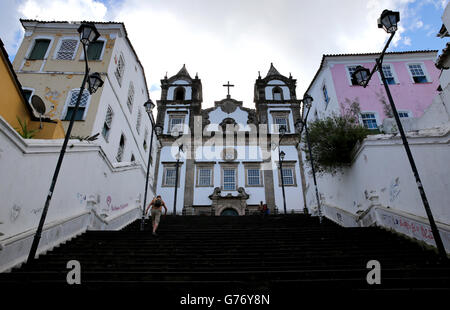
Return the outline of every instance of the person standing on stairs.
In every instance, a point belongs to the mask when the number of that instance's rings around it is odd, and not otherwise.
[[[153,232],[151,233],[155,236],[158,236],[157,235],[156,231],[159,225],[160,220],[162,211],[162,207],[164,207],[165,211],[164,216],[166,216],[167,212],[167,208],[164,201],[162,199],[160,195],[159,195],[155,198],[154,198],[148,206],[146,210],[146,214],[148,213],[148,209],[151,207],[152,226]]]

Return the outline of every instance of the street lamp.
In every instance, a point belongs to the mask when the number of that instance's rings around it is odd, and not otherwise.
[[[283,201],[284,213],[285,215],[287,213],[286,206],[285,189],[284,186],[284,178],[282,165],[283,159],[284,161],[285,154],[284,152],[280,150],[281,142],[281,141],[284,136],[286,132],[286,127],[283,125],[279,127],[280,139],[279,138],[278,154],[279,164],[280,174],[282,189]]]
[[[140,230],[142,231],[144,230],[145,222],[145,214],[147,199],[147,194],[149,177],[149,173],[151,165],[152,148],[153,140],[153,135],[156,134],[157,139],[161,134],[163,130],[163,129],[160,125],[155,125],[153,121],[152,112],[155,106],[155,105],[150,98],[144,105],[146,111],[150,119],[151,123],[151,134],[149,150],[149,155],[148,159],[146,177],[146,181],[144,195],[144,200],[142,214]]]
[[[96,92],[98,88],[102,86],[103,82],[99,73],[94,73],[89,75],[89,70],[87,52],[87,46],[97,40],[100,35],[93,23],[82,23],[77,31],[80,33],[80,38],[83,48],[85,64],[85,71],[84,76],[73,112],[71,116],[69,125],[65,137],[56,166],[46,200],[38,226],[36,233],[33,239],[32,245],[27,259],[27,263],[31,263],[33,261],[36,254],[48,210],[60,170],[67,146],[71,133],[77,111],[79,107],[80,101],[84,91],[86,83],[88,83],[88,90],[91,95]]]
[[[307,119],[312,105],[313,99],[310,95],[306,94],[302,100],[303,104],[307,108],[307,112],[304,119],[299,119],[295,124],[297,132],[301,135],[304,128],[305,130],[306,139],[310,161],[311,168],[315,189],[317,204],[318,208],[319,222],[322,223],[322,217],[321,206],[316,178],[314,162],[311,149],[307,124]]]
[[[446,252],[444,246],[434,219],[416,166],[402,125],[387,82],[384,73],[382,69],[382,65],[385,52],[389,45],[397,29],[397,24],[400,19],[399,12],[384,10],[379,19],[378,20],[378,27],[383,29],[388,33],[392,33],[379,57],[375,61],[376,63],[372,71],[363,67],[359,66],[353,74],[353,78],[356,79],[357,83],[365,88],[369,82],[374,73],[378,70],[382,80],[398,129],[412,170],[415,178],[416,182],[430,225],[437,248],[442,258],[447,259]]]
[[[176,162],[175,167],[176,171],[175,186],[174,197],[173,212],[173,216],[176,216],[176,211],[177,193],[178,184],[179,170],[179,165],[181,156],[180,153],[181,152],[183,151],[183,144],[180,144],[178,147],[178,152],[176,156]],[[178,136],[182,134],[180,131],[178,134]]]

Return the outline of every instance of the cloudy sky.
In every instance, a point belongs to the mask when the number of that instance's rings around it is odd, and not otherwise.
[[[431,49],[441,50],[445,45],[444,40],[435,37],[442,24],[441,17],[448,0],[240,0],[172,0],[168,1],[152,0],[0,0],[0,36],[12,60],[24,34],[18,18],[77,21],[84,20],[124,22],[131,41],[145,69],[151,97],[154,101],[160,97],[159,83],[167,71],[169,76],[176,74],[184,63],[192,77],[197,73],[202,80],[203,88],[204,107],[212,106],[213,102],[225,98],[226,90],[222,85],[229,81],[236,86],[230,90],[232,97],[244,102],[244,106],[253,107],[253,86],[259,70],[265,77],[272,61],[280,73],[297,79],[297,97],[302,96],[318,68],[322,54],[376,52],[381,50],[387,37],[385,32],[377,28],[377,19],[383,9],[399,10],[401,15],[401,26],[390,49],[392,51]]]

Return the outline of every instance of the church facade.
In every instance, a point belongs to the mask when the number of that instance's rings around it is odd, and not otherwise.
[[[159,138],[160,148],[157,159],[156,184],[156,193],[161,195],[170,212],[189,215],[243,215],[257,213],[260,202],[266,203],[271,212],[288,213],[295,211],[300,212],[304,211],[303,178],[299,141],[300,135],[296,133],[294,124],[300,117],[300,107],[301,101],[296,98],[296,79],[281,75],[272,64],[265,78],[258,76],[254,85],[254,97],[255,109],[245,108],[243,102],[230,97],[229,87],[234,86],[227,83],[228,95],[223,100],[215,101],[213,107],[202,109],[202,84],[198,76],[192,78],[184,65],[176,75],[161,80],[161,99],[157,101],[157,115],[156,124],[162,127],[163,131]],[[280,168],[280,158],[281,162],[282,174]]]

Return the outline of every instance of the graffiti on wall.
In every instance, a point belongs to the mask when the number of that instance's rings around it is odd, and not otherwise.
[[[400,216],[383,213],[382,212],[381,216],[383,224],[398,231],[421,240],[428,241],[434,241],[434,238],[430,226],[422,224],[415,221],[404,218]]]
[[[400,193],[400,189],[399,178],[398,176],[396,179],[391,182],[389,190],[390,198],[390,202],[392,202],[396,200]]]
[[[116,205],[112,203],[112,199],[111,196],[108,195],[106,198],[106,202],[109,211],[116,211],[121,210],[127,208],[129,204],[127,203]]]

